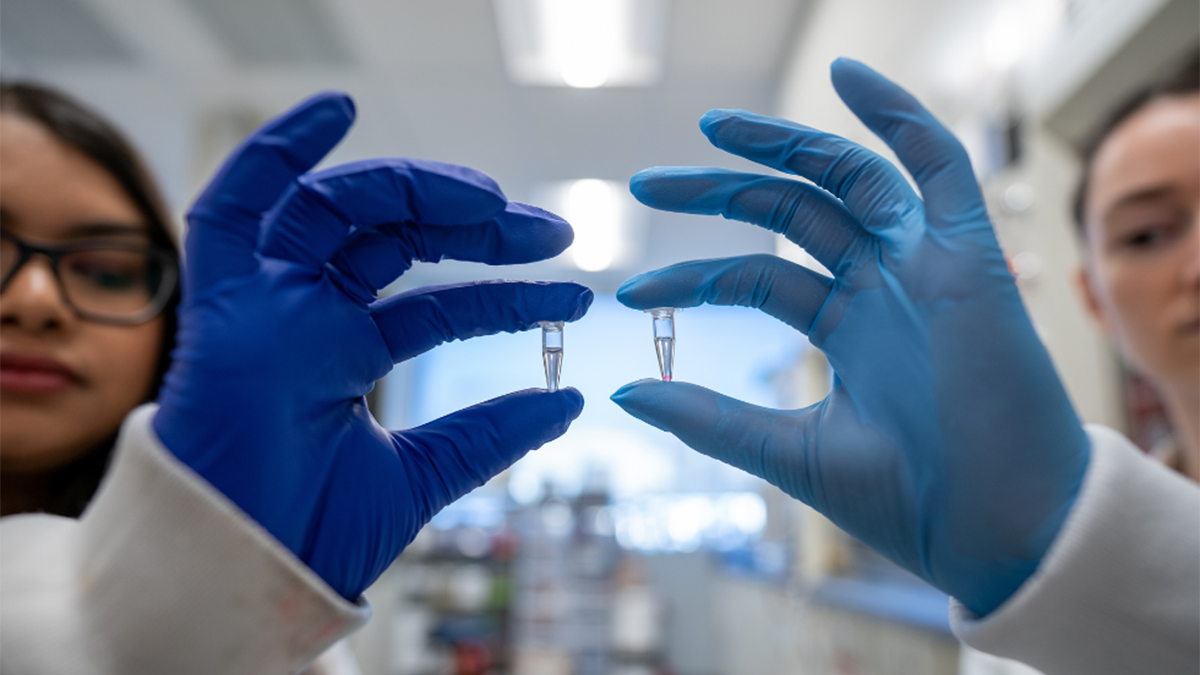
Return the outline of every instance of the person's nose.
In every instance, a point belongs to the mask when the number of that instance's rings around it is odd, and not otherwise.
[[[0,325],[6,328],[13,328],[38,333],[64,329],[75,320],[74,314],[63,297],[49,261],[38,255],[26,262],[11,280],[0,296]]]

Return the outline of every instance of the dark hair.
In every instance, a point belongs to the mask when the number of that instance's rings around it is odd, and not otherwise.
[[[38,84],[24,83],[0,83],[0,113],[14,114],[38,123],[66,145],[78,150],[113,176],[145,220],[152,243],[167,252],[179,263],[179,248],[171,233],[169,213],[152,177],[136,150],[116,128],[99,114],[64,94]],[[77,518],[92,498],[105,472],[116,437],[105,440],[87,455],[60,471],[45,512]],[[176,310],[180,301],[180,290],[178,286],[162,313],[164,321],[163,334],[154,381],[145,400],[155,400],[169,365],[177,328]]]
[[[1072,206],[1077,232],[1081,238],[1086,238],[1085,205],[1089,189],[1091,165],[1100,147],[1109,136],[1130,117],[1154,101],[1165,97],[1189,95],[1200,91],[1200,52],[1196,52],[1167,76],[1137,91],[1112,110],[1089,136],[1082,153],[1083,170],[1075,191]]]

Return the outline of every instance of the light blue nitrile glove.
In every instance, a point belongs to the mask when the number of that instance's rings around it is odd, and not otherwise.
[[[679,212],[722,215],[782,233],[832,271],[833,279],[769,255],[683,263],[632,278],[621,287],[617,298],[632,308],[738,305],[758,308],[798,329],[826,354],[836,375],[831,393],[822,402],[802,410],[781,411],[752,406],[691,384],[640,380],[619,390],[612,399],[635,417],[674,434],[693,448],[759,476],[811,506],[885,556],[957,598],[980,616],[1001,605],[1037,567],[1076,497],[1089,457],[1090,445],[1050,361],[1031,324],[996,239],[964,148],[912,96],[860,63],[842,59],[832,65],[833,86],[850,109],[894,150],[921,189],[920,197],[890,162],[842,138],[794,123],[740,111],[712,110],[701,119],[701,129],[716,147],[814,182],[706,168],[653,168],[631,179],[633,195],[650,207]]]
[[[413,260],[438,261],[444,257],[493,264],[525,263],[557,255],[572,242],[571,227],[553,214],[508,201],[492,180],[473,169],[426,161],[391,159],[359,162],[306,174],[347,132],[355,113],[347,96],[331,92],[312,98],[259,130],[232,155],[190,211],[185,282],[178,341],[152,426],[166,447],[264,527],[344,597],[354,599],[373,582],[436,512],[539,446],[563,434],[584,404],[578,391],[527,390],[503,396],[407,431],[390,432],[375,424],[362,398],[394,365],[449,340],[528,329],[541,320],[577,320],[587,311],[593,294],[581,285],[564,283],[492,282],[419,289],[376,302],[374,293],[409,268]]]

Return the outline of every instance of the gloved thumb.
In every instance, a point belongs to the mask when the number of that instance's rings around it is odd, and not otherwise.
[[[804,429],[808,422],[808,411],[779,411],[752,405],[693,384],[645,379],[626,385],[612,395],[611,400],[634,417],[662,430],[673,434],[693,449],[764,479],[804,502],[811,502],[802,458],[804,454]]]
[[[495,476],[529,452],[563,435],[582,411],[584,403],[582,395],[572,387],[552,392],[540,389],[530,389],[508,394],[456,412],[413,429],[395,433],[402,457],[415,477],[414,484],[423,486],[423,523],[446,506]]]

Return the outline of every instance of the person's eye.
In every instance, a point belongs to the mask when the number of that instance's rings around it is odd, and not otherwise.
[[[1154,222],[1137,227],[1123,237],[1121,242],[1124,247],[1136,250],[1148,250],[1156,248],[1172,240],[1178,228],[1174,222]]]
[[[1170,246],[1189,228],[1194,218],[1188,210],[1164,204],[1139,204],[1124,207],[1117,210],[1107,219],[1106,224],[1109,235],[1107,239],[1109,248],[1115,253],[1141,254],[1154,252]]]
[[[145,274],[145,262],[141,256],[120,252],[93,252],[87,255],[77,255],[70,260],[69,275],[95,289],[111,291],[122,291],[138,288],[142,285]]]
[[[1130,248],[1148,248],[1162,241],[1164,237],[1164,228],[1161,226],[1151,226],[1137,231],[1127,236],[1123,243]]]

